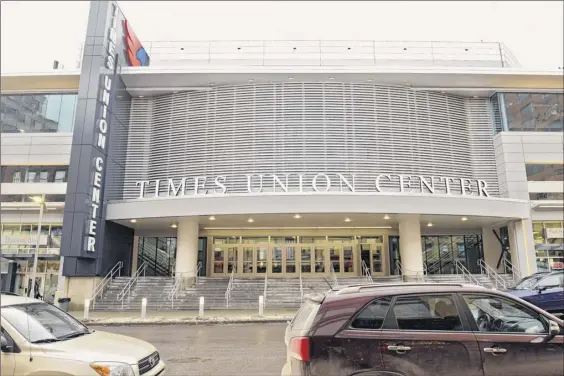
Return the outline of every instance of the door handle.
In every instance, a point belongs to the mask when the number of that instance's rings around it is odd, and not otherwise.
[[[387,346],[387,350],[392,351],[396,351],[401,352],[410,351],[412,347],[400,345],[393,345],[391,346]]]
[[[502,348],[496,347],[492,347],[494,348],[484,348],[484,352],[488,353],[497,354],[503,354],[507,352],[507,350]]]

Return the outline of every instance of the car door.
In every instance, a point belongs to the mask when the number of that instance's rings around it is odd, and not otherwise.
[[[463,376],[482,376],[481,360],[476,341],[465,316],[460,315],[459,303],[453,294],[445,293],[404,295],[396,297],[389,311],[380,335],[383,362],[386,370],[403,375],[432,376],[452,375]]]
[[[531,297],[530,301],[534,304],[545,310],[552,312],[555,311],[559,311],[564,312],[564,273],[560,273],[556,274],[552,274],[539,281],[535,287],[536,295]]]
[[[0,367],[1,371],[0,374],[3,376],[13,376],[15,371],[15,357],[14,353],[16,349],[14,341],[4,329],[5,328],[0,329],[2,337],[6,340],[7,346],[1,350],[1,358]]]
[[[539,339],[546,337],[548,330],[548,319],[530,307],[518,301],[508,297],[490,293],[468,293],[460,295],[466,304],[464,309],[474,331],[482,357],[484,376],[528,376],[532,375],[553,376],[562,376],[564,372],[564,337],[562,333],[547,343],[539,343]]]
[[[349,375],[364,375],[363,371],[370,375],[374,374],[370,372],[384,371],[381,348],[381,341],[382,327],[391,303],[392,298],[388,297],[382,297],[374,300],[360,310],[351,320],[348,326],[336,334],[330,345],[331,349],[327,353],[328,362],[326,362],[330,369],[326,369],[321,372],[312,372],[313,375],[326,375],[330,374]],[[331,359],[339,359],[335,362]],[[334,372],[338,369],[337,373]]]

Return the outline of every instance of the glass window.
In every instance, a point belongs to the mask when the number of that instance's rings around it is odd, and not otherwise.
[[[526,169],[527,177],[528,181],[564,181],[564,164],[526,164]]]
[[[67,180],[67,175],[68,167],[67,169],[61,170],[60,169],[55,171],[54,182],[60,183],[68,181]]]
[[[383,299],[379,299],[371,303],[358,314],[354,319],[351,325],[352,328],[359,329],[380,329],[382,326],[390,305],[390,298],[385,298]]]
[[[6,133],[12,133],[23,132],[27,133],[42,132],[72,132],[77,98],[76,94],[26,94],[22,95],[1,95],[0,110],[2,114],[1,123],[1,132]]]
[[[504,107],[508,131],[532,131],[559,132],[563,132],[564,95],[560,93],[547,93],[543,94],[539,93],[503,93],[504,103],[500,104]]]
[[[564,200],[564,193],[552,192],[544,192],[542,193],[529,193],[530,199],[531,200]]]
[[[548,329],[548,325],[544,318],[529,308],[513,300],[508,299],[495,296],[483,295],[465,295],[463,296],[473,316],[478,328],[482,332],[511,333],[529,333],[534,334],[547,333]]]
[[[564,273],[561,273],[557,274],[548,276],[540,281],[535,288],[538,290],[540,289],[547,288],[552,288],[557,287],[564,286]]]
[[[398,329],[403,330],[430,330],[453,331],[458,331],[462,330],[461,320],[457,309],[451,296],[441,295],[425,295],[421,296],[406,296],[398,297],[394,305],[393,310],[397,323]]]

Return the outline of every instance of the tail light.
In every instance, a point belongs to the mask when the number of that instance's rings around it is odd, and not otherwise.
[[[295,337],[291,338],[289,346],[290,354],[292,357],[302,361],[309,361],[310,357],[309,338],[307,337]]]

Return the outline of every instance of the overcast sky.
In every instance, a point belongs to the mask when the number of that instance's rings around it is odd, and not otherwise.
[[[554,69],[564,66],[564,47],[563,1],[433,2],[361,2],[343,1],[223,2],[118,1],[119,4],[141,41],[158,40],[262,40],[266,39],[317,40],[413,40],[502,41],[510,48],[525,69]],[[55,59],[63,62],[67,68],[74,68],[85,33],[89,3],[85,1],[1,1],[1,72],[48,71]]]

